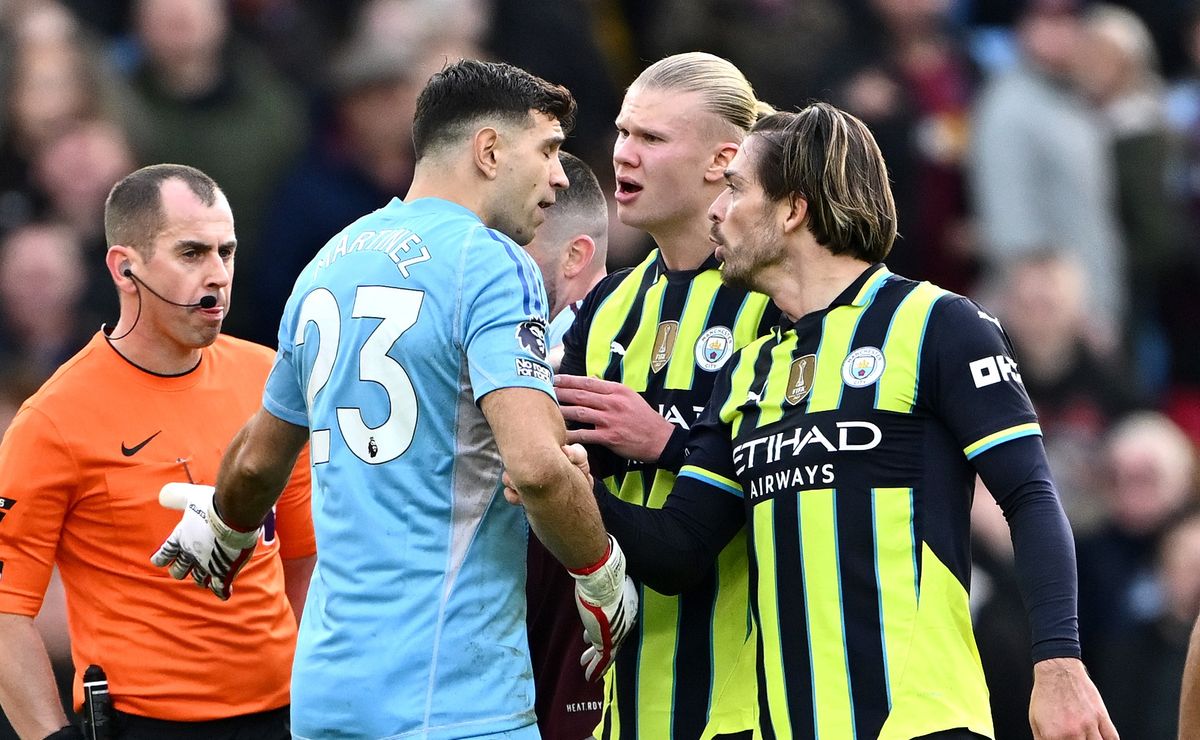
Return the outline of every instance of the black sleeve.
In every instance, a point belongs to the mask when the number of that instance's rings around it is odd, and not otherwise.
[[[974,458],[973,462],[981,478],[1000,506],[1009,524],[1014,550],[1017,580],[1030,622],[1033,662],[1058,657],[1080,657],[1077,609],[1078,594],[1075,550],[1069,523],[1061,506],[1052,481],[1041,436],[1030,436],[1012,440],[989,449]]]
[[[712,568],[717,556],[744,525],[744,507],[740,499],[694,478],[679,477],[661,509],[654,509],[623,501],[608,492],[602,484],[595,486],[598,502],[606,528],[617,539],[626,557],[628,574],[635,580],[663,594],[678,594],[698,584]]]
[[[697,584],[708,574],[717,556],[745,524],[745,512],[743,494],[735,471],[729,430],[710,404],[687,437],[685,451],[682,456],[687,462],[676,479],[662,509],[652,509],[623,501],[598,485],[598,503],[607,528],[616,537],[626,555],[630,575],[660,593],[677,594]],[[716,378],[713,398],[728,390],[728,368]]]
[[[686,452],[689,435],[688,430],[677,426],[674,430],[655,464],[657,468],[677,474],[686,460]]]
[[[970,299],[952,295],[939,300],[933,309],[922,361],[922,373],[932,373],[922,380],[921,387],[930,389],[927,399],[935,415],[946,424],[970,459],[1001,439],[1020,434],[1035,434],[1036,415],[1023,383],[1010,341],[997,320]]]

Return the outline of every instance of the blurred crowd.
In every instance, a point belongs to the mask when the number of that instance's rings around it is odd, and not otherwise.
[[[103,202],[112,184],[139,165],[181,162],[209,172],[229,195],[240,244],[228,332],[274,346],[276,325],[293,280],[315,251],[343,225],[406,191],[412,173],[411,120],[416,91],[448,59],[469,56],[506,60],[572,89],[580,104],[579,122],[566,148],[590,163],[611,193],[613,124],[623,89],[644,66],[668,54],[700,48],[726,57],[743,69],[762,99],[784,110],[821,98],[857,114],[873,129],[892,171],[900,212],[900,239],[887,263],[893,271],[975,297],[993,310],[1012,338],[1078,542],[1081,628],[1086,659],[1124,738],[1172,738],[1187,633],[1200,608],[1200,516],[1197,512],[1196,446],[1200,439],[1200,1],[1148,0],[1103,3],[1055,0],[359,0],[4,0],[0,2],[0,430],[24,398],[117,312],[115,292],[104,269]],[[978,495],[973,604],[1001,739],[1030,737],[1025,715],[1030,679],[1024,614],[1014,583],[1006,528],[994,502]],[[649,247],[645,236],[613,223],[609,268],[637,263]],[[50,599],[43,615],[49,632],[62,610]]]

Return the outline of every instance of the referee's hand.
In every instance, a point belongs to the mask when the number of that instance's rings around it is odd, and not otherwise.
[[[164,507],[183,509],[183,516],[169,537],[151,558],[151,562],[157,567],[167,567],[172,577],[179,580],[190,574],[197,585],[209,589],[222,600],[228,600],[232,592],[232,580],[254,553],[261,527],[247,533],[233,529],[218,514],[215,507],[215,487],[182,483],[168,483],[160,490],[159,501]]]

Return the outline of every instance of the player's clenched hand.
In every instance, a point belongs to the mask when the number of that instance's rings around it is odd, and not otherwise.
[[[198,586],[211,589],[221,600],[227,600],[232,593],[231,583],[233,579],[253,554],[261,528],[248,532],[235,531],[219,517],[214,506],[215,489],[211,486],[182,483],[168,483],[160,490],[159,499],[163,506],[183,510],[183,516],[169,537],[150,559],[155,566],[166,567],[175,579],[182,579],[190,573]]]
[[[591,644],[582,655],[580,662],[589,681],[599,679],[611,664],[619,647],[631,630],[637,618],[638,600],[636,587],[625,573],[625,558],[616,540],[610,534],[608,552],[600,562],[586,569],[569,571],[576,580],[575,592],[576,605],[585,629],[585,636]]]
[[[573,429],[568,431],[568,441],[573,443],[598,444],[629,460],[653,462],[658,459],[671,436],[674,426],[648,405],[639,394],[623,384],[584,376],[556,375],[554,379],[555,390],[564,418],[569,422],[590,425],[591,429]]]

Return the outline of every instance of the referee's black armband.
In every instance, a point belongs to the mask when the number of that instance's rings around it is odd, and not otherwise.
[[[84,740],[84,736],[81,730],[75,726],[69,724],[46,736],[43,740]]]
[[[686,458],[686,449],[689,432],[681,427],[675,427],[668,441],[664,447],[656,464],[658,468],[677,474],[684,463]]]

